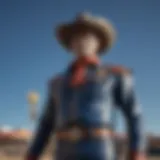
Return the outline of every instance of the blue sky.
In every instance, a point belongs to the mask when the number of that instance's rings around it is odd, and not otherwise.
[[[33,89],[39,92],[41,96],[40,105],[41,107],[45,98],[46,88],[48,79],[65,68],[65,67],[71,59],[71,57],[58,43],[53,35],[53,27],[60,23],[74,18],[75,14],[82,11],[88,11],[94,14],[106,17],[110,19],[116,27],[118,32],[118,38],[116,44],[110,52],[110,53],[102,58],[105,63],[123,64],[123,65],[134,69],[136,81],[136,89],[140,100],[143,105],[143,107],[146,125],[149,132],[160,133],[160,128],[158,123],[160,120],[159,112],[160,114],[160,77],[159,73],[160,65],[159,61],[160,59],[160,9],[160,0],[133,0],[135,1],[127,0],[116,1],[98,0],[93,1],[87,0],[83,1],[69,0],[65,3],[61,0],[0,0],[0,125],[10,125],[16,127],[30,127],[30,123],[28,117],[28,105],[26,99],[26,95],[28,91]]]

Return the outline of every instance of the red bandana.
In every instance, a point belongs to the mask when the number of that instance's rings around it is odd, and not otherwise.
[[[74,62],[73,63],[71,66],[72,74],[71,81],[71,85],[75,87],[76,86],[83,84],[85,81],[85,72],[89,64],[90,65],[95,65],[99,64],[99,59],[97,58],[86,57],[82,57],[78,59]]]

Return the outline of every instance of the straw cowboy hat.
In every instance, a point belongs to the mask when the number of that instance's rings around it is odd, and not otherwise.
[[[89,14],[85,13],[82,13],[75,18],[75,20],[69,23],[65,23],[60,25],[56,28],[56,36],[58,40],[62,45],[64,47],[67,49],[70,49],[70,42],[73,36],[76,34],[80,32],[87,31],[95,33],[99,38],[100,42],[100,46],[99,51],[100,53],[105,51],[109,49],[113,45],[115,38],[115,31],[113,27],[109,21],[100,17],[94,17]]]

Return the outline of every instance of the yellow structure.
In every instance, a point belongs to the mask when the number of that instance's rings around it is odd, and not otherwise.
[[[37,92],[29,92],[28,95],[27,99],[28,97],[28,103],[31,105],[36,105],[37,104],[39,100],[39,96]]]
[[[29,105],[29,111],[30,119],[34,121],[36,120],[37,116],[37,106],[39,99],[39,94],[37,92],[31,91],[33,92],[29,92],[27,96],[27,98]]]

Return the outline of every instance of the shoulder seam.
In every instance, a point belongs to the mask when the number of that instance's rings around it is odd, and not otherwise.
[[[107,72],[115,74],[132,74],[133,73],[132,69],[126,68],[128,67],[124,67],[120,65],[105,65],[101,67],[103,68],[101,69],[103,69]]]
[[[59,74],[55,76],[49,80],[49,85],[51,85],[51,86],[56,84],[57,83],[62,79],[62,75],[60,74]]]

